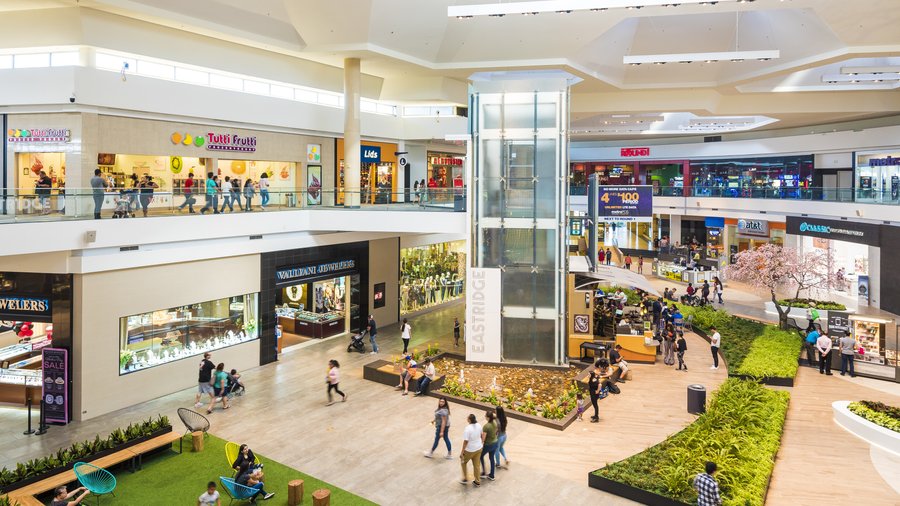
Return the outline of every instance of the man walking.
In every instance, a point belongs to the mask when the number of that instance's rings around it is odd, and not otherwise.
[[[678,361],[678,370],[684,370],[686,373],[688,369],[684,361],[684,355],[687,349],[686,342],[683,332],[678,332],[678,339],[676,342],[676,349]]]
[[[720,506],[722,502],[719,491],[718,485],[713,475],[717,472],[717,467],[715,463],[711,462],[706,462],[705,467],[705,472],[695,476],[693,486],[698,495],[697,506]]]
[[[607,266],[611,265],[611,262],[612,256],[610,248],[606,248],[605,253],[605,262]]]
[[[807,321],[808,319],[807,333],[815,328],[815,323],[819,318],[819,313],[814,302],[811,302],[807,310]]]
[[[828,335],[821,333],[816,342],[816,348],[819,353],[819,370],[820,374],[832,375],[831,368],[831,357],[833,344],[831,339]]]
[[[817,342],[822,333],[814,326],[813,330],[808,332],[805,339],[804,344],[806,350],[808,361],[810,367],[816,367],[816,354]]]
[[[188,178],[185,180],[183,188],[184,202],[179,207],[179,211],[182,211],[186,205],[189,207],[189,213],[194,214],[193,204],[197,201],[196,200],[193,195],[195,184],[194,173],[189,171]]]
[[[839,344],[841,352],[841,376],[845,375],[849,366],[850,377],[855,377],[854,364],[854,360],[857,347],[857,342],[852,336],[846,335],[840,339]]]
[[[200,407],[204,405],[200,400],[203,393],[208,394],[209,395],[211,402],[215,397],[214,389],[211,383],[212,376],[212,372],[215,368],[215,364],[210,360],[211,356],[210,352],[204,353],[204,354],[199,366],[198,389],[195,401],[195,407]]]
[[[373,350],[370,354],[377,354],[379,350],[378,346],[376,341],[377,329],[376,323],[374,319],[374,316],[370,314],[368,319],[367,326],[367,330],[369,334],[370,340]]]
[[[101,177],[101,169],[94,169],[94,175],[90,181],[94,205],[94,219],[101,219],[101,210],[104,198],[104,193],[107,187],[107,183],[105,179]]]
[[[224,213],[226,205],[228,207],[230,212],[233,212],[233,205],[232,201],[233,191],[230,176],[225,176],[224,181],[220,181],[220,187],[219,189],[222,196],[223,201],[221,207],[220,212]]]
[[[460,327],[460,322],[458,321],[458,317],[454,317],[453,335],[454,337],[454,346],[457,347],[459,346],[459,342],[461,330]]]
[[[709,328],[714,332],[710,338],[711,351],[713,359],[713,366],[711,366],[711,369],[716,370],[718,369],[718,354],[721,342],[721,336],[714,325]]]

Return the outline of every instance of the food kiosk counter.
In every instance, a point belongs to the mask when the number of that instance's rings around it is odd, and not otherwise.
[[[622,346],[620,353],[624,360],[634,363],[644,363],[655,364],[656,361],[658,341],[653,340],[653,332],[645,332],[638,334],[616,334],[616,344]]]

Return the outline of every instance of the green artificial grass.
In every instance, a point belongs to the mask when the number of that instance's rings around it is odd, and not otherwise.
[[[116,496],[103,495],[100,503],[105,506],[126,505],[169,505],[174,504],[195,505],[199,496],[204,492],[209,481],[215,481],[224,506],[229,504],[229,497],[219,481],[220,476],[232,477],[231,470],[224,456],[225,440],[209,435],[205,440],[203,452],[191,452],[190,435],[184,438],[184,454],[177,454],[178,442],[173,445],[174,451],[144,457],[143,469],[131,474],[126,467],[119,467],[113,470],[117,481]],[[288,495],[287,482],[296,479],[304,480],[304,504],[312,504],[311,493],[318,489],[325,488],[331,490],[331,504],[337,506],[375,505],[369,501],[258,454],[256,455],[264,465],[265,491],[277,493],[271,500],[264,501],[260,498],[256,503],[267,506],[282,506],[287,504]],[[89,496],[85,502],[94,505],[95,498]],[[234,504],[248,504],[248,501],[235,501]]]

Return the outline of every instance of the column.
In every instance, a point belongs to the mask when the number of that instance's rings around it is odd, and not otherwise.
[[[360,156],[361,152],[360,133],[360,62],[359,58],[345,58],[344,63],[344,109],[345,113],[344,134],[344,151],[343,155],[344,165],[344,207],[360,207]]]
[[[681,215],[670,214],[670,224],[669,228],[670,240],[670,245],[674,247],[676,243],[680,243],[682,234],[681,219]]]

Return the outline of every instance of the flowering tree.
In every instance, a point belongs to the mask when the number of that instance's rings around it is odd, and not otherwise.
[[[744,282],[756,289],[769,291],[773,303],[779,315],[780,328],[787,329],[787,318],[792,306],[782,308],[778,303],[777,290],[795,290],[794,300],[800,297],[800,292],[818,287],[829,287],[836,283],[836,275],[830,264],[830,260],[824,252],[816,250],[803,254],[794,249],[771,244],[767,244],[737,254],[735,263],[726,268],[726,274],[732,279]]]

